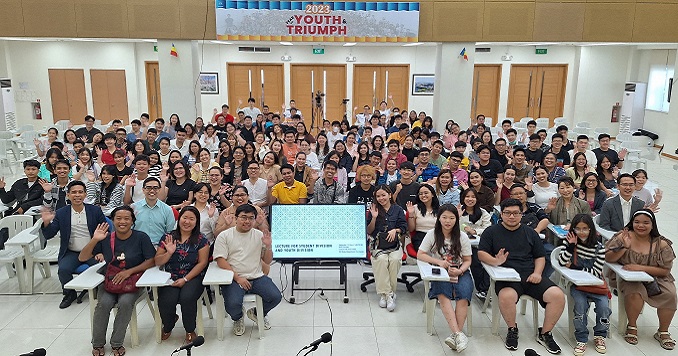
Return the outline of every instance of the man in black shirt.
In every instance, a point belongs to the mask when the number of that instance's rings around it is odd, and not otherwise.
[[[37,160],[27,160],[23,162],[24,171],[26,178],[18,179],[12,186],[9,191],[5,190],[5,182],[4,178],[0,178],[0,198],[5,205],[13,204],[5,213],[5,216],[16,214],[23,214],[32,207],[41,205],[44,191],[41,185],[37,183],[40,164]]]
[[[537,163],[541,164],[543,157],[544,152],[540,149],[541,143],[541,137],[536,133],[529,136],[529,143],[527,148],[525,151],[526,160],[528,164],[533,166]]]
[[[557,161],[557,165],[565,169],[569,167],[571,163],[570,160],[570,156],[568,152],[563,145],[565,139],[562,134],[557,133],[552,135],[551,149],[548,151],[556,155]]]
[[[567,126],[563,125],[561,125],[556,128],[556,133],[562,135],[563,141],[563,147],[562,145],[563,150],[568,151],[574,149],[574,145],[572,141],[568,139],[568,130]]]
[[[477,153],[479,158],[479,162],[474,162],[473,166],[481,172],[488,187],[496,192],[497,186],[496,182],[497,178],[503,178],[504,169],[498,161],[490,158],[491,154],[489,146],[484,145],[478,146]]]
[[[613,166],[615,166],[621,170],[623,168],[625,157],[627,153],[626,147],[624,148],[618,153],[614,150],[610,148],[610,142],[611,138],[609,134],[603,133],[598,136],[598,140],[600,147],[592,150],[596,156],[599,163],[604,155],[608,157]]]
[[[254,140],[254,133],[256,129],[253,125],[252,117],[248,116],[245,116],[243,124],[243,126],[240,131],[240,136],[247,142],[253,142]]]
[[[521,201],[511,198],[501,202],[501,212],[502,222],[486,229],[481,236],[478,248],[478,256],[481,261],[494,267],[499,266],[513,268],[520,276],[521,282],[496,282],[495,289],[498,297],[499,309],[508,327],[508,332],[505,343],[506,348],[510,350],[518,350],[518,328],[516,322],[516,305],[521,295],[525,294],[537,299],[545,309],[544,326],[539,328],[538,342],[546,347],[550,353],[556,354],[561,352],[551,333],[562,313],[565,305],[565,298],[562,290],[547,278],[542,278],[542,273],[545,263],[546,255],[539,237],[534,230],[521,224],[520,221],[523,214]]]
[[[510,158],[506,156],[509,154],[506,140],[503,138],[498,138],[495,142],[494,147],[491,152],[491,159],[499,161],[502,166],[506,166]]]
[[[411,162],[407,161],[402,163],[400,167],[401,179],[391,183],[389,188],[390,188],[396,198],[396,203],[404,209],[407,209],[406,204],[408,201],[414,203],[418,193],[419,187],[419,182],[414,181],[415,171],[415,165]]]
[[[93,136],[97,133],[102,132],[98,129],[93,127],[95,122],[95,118],[91,115],[87,115],[84,120],[85,126],[76,130],[75,134],[79,138],[88,143],[92,141]]]

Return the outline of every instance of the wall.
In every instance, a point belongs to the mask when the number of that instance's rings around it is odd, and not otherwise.
[[[647,130],[659,134],[659,139],[654,143],[660,145],[666,144],[666,152],[672,155],[678,146],[678,137],[669,133],[678,131],[678,95],[676,95],[676,90],[673,90],[671,98],[671,104],[668,112],[664,112],[645,110],[644,124],[643,128]],[[637,77],[639,82],[648,82],[650,66],[654,63],[666,63],[667,50],[640,50],[640,63]],[[671,57],[675,62],[668,65],[673,64],[675,69],[678,64],[675,60],[676,59],[675,50],[671,50]]]

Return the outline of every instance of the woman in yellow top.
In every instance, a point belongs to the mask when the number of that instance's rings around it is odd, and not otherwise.
[[[198,155],[198,159],[199,161],[194,164],[191,169],[191,179],[197,183],[209,183],[209,175],[208,173],[210,168],[216,166],[218,167],[218,163],[211,160],[211,154],[209,149],[203,147],[199,150]]]

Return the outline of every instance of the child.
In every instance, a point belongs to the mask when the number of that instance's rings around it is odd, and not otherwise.
[[[559,265],[572,269],[581,270],[592,274],[596,277],[604,280],[602,271],[605,260],[605,249],[598,236],[592,219],[589,214],[578,214],[572,219],[570,230],[567,236],[567,247],[558,256]],[[587,345],[589,332],[587,326],[589,303],[595,302],[596,324],[594,328],[594,342],[597,353],[606,353],[605,338],[608,332],[611,310],[609,306],[609,291],[605,282],[603,285],[582,287],[572,286],[570,292],[574,300],[574,318],[575,336],[577,343],[574,349],[574,356],[584,355]]]

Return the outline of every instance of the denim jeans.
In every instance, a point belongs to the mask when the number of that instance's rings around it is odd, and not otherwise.
[[[570,291],[571,295],[574,300],[574,317],[573,322],[575,330],[575,339],[579,342],[588,342],[589,332],[587,326],[588,319],[589,303],[592,302],[595,304],[594,310],[596,315],[595,319],[596,323],[594,327],[594,336],[599,336],[606,337],[608,333],[611,311],[609,307],[609,301],[607,295],[602,295],[589,293],[578,290],[573,286]]]
[[[243,289],[235,282],[228,285],[221,286],[222,291],[225,301],[225,309],[233,321],[239,320],[243,317],[242,308],[244,294],[254,294],[262,297],[264,313],[264,317],[276,306],[282,301],[282,294],[278,288],[268,276],[263,276],[259,278],[248,281],[251,283],[251,289],[247,291]]]

